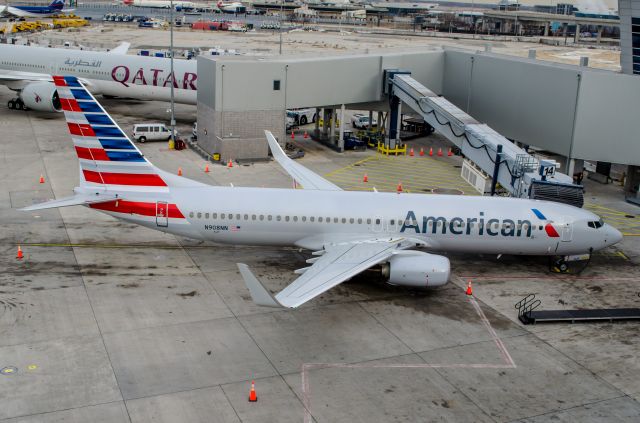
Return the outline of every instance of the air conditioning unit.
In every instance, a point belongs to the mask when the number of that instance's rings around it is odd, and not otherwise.
[[[491,177],[469,160],[464,158],[461,173],[462,178],[479,192],[483,195],[491,192]]]

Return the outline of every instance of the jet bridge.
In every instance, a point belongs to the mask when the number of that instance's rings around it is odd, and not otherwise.
[[[583,186],[574,184],[571,176],[556,172],[557,162],[549,160],[539,160],[486,125],[479,122],[444,98],[437,95],[411,77],[410,72],[399,70],[385,70],[383,80],[383,94],[388,96],[391,110],[389,123],[388,142],[393,145],[399,140],[400,116],[400,106],[401,102],[420,115],[423,119],[460,149],[463,155],[486,173],[492,176],[492,195],[494,193],[497,182],[514,197],[555,201],[569,204],[579,207],[583,207]]]

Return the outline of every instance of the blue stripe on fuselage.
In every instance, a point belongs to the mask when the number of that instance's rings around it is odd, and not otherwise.
[[[537,209],[531,209],[536,216],[540,219],[542,220],[546,220],[546,217]]]

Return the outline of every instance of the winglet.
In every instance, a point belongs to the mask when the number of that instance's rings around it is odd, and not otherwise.
[[[237,265],[241,275],[244,280],[246,286],[249,291],[253,301],[258,305],[272,307],[283,307],[267,290],[257,278],[253,274],[247,265],[239,262]]]

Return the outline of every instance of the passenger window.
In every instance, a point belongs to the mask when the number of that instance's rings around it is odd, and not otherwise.
[[[359,223],[357,224],[362,224],[362,220],[363,222],[362,218],[358,218],[357,222]]]
[[[252,216],[252,220],[255,221],[256,220],[256,216],[254,213]]]
[[[270,221],[272,220],[272,215],[268,215],[267,220]]]
[[[240,220],[241,219],[241,215],[240,214],[236,214],[236,220]]]
[[[290,218],[289,216],[285,216],[285,221],[288,222],[289,222]]]
[[[339,220],[336,216],[334,219],[334,223],[338,223]]]
[[[217,213],[213,213],[212,215],[212,219],[215,219],[213,220],[217,219]]]
[[[323,222],[323,218],[321,217],[319,217],[318,220],[319,223],[322,223]]]
[[[353,224],[354,222],[354,218],[350,218],[349,221],[350,224]]]
[[[346,222],[346,218],[342,218],[341,221],[344,225]]]
[[[298,221],[298,217],[297,216],[293,216],[293,221],[296,222]]]
[[[378,225],[381,223],[380,219],[376,219],[375,224]]]
[[[205,219],[209,219],[209,213],[207,213],[209,212],[205,213]]]
[[[371,224],[371,220],[369,217],[366,221],[367,224]]]
[[[281,216],[279,215],[277,216],[276,217],[276,221],[281,221]]]
[[[202,213],[200,212],[197,213],[197,217],[198,219],[202,218]]]
[[[390,225],[393,226],[395,225],[395,219],[391,219],[390,221]]]
[[[190,218],[193,218],[194,216],[194,212],[190,212],[189,215]]]
[[[248,218],[248,214],[245,214],[244,216],[244,220],[248,220],[249,216]]]
[[[260,221],[263,221],[264,219],[264,215],[260,215],[259,218]]]
[[[306,222],[306,216],[302,216],[302,219],[301,217],[302,222]],[[313,221],[312,219],[314,218],[312,217],[311,216],[311,221]]]

